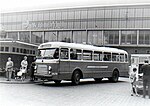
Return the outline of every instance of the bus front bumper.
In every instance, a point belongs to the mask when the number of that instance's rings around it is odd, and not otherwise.
[[[54,76],[52,75],[43,75],[36,73],[33,75],[37,78],[47,78],[45,79],[49,78],[52,78]]]

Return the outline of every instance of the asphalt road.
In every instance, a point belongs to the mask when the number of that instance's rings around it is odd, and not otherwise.
[[[44,84],[37,82],[39,83],[4,83],[0,82],[0,106],[149,106],[150,104],[150,99],[146,98],[147,99],[141,98],[143,97],[130,96],[130,86],[128,78],[120,78],[119,82],[117,83],[111,83],[104,79],[101,83],[97,83],[92,79],[90,79],[82,80],[79,86],[74,86],[69,82],[63,81],[61,84],[57,85],[53,82],[47,82]]]

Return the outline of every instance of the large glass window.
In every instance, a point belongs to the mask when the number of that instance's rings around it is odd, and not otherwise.
[[[139,36],[139,44],[150,44],[150,31],[140,31]]]
[[[69,12],[65,11],[63,12],[62,13],[62,20],[67,20],[68,14],[68,13]]]
[[[68,19],[74,19],[74,11],[68,11]]]
[[[12,38],[14,40],[18,40],[18,33],[16,32],[8,32],[7,34],[7,38]]]
[[[31,39],[32,44],[33,43],[37,43],[38,44],[43,43],[43,39],[44,33],[42,32],[32,32]]]
[[[57,36],[56,32],[45,32],[44,42],[46,42],[57,41]]]
[[[105,13],[105,18],[111,18],[111,11],[113,10],[109,9],[107,10],[106,8]]]
[[[121,31],[121,44],[137,44],[137,35],[136,31]]]
[[[104,31],[104,44],[119,44],[119,31]]]
[[[72,42],[72,35],[71,31],[61,31],[63,32],[59,32],[58,35],[58,41],[68,42]]]
[[[102,31],[88,31],[88,44],[97,45],[102,45]]]
[[[44,17],[44,20],[49,20],[49,12],[44,12],[44,16],[43,14]]]
[[[149,13],[150,9],[150,8],[145,8],[144,10],[143,17],[150,17],[150,11]]]
[[[30,33],[28,32],[20,32],[19,35],[20,41],[26,42],[29,43],[31,38],[30,37]]]
[[[112,18],[119,18],[119,9],[113,9],[112,12],[111,16],[112,14]]]
[[[102,9],[98,9],[96,12],[96,18],[104,18],[104,10]]]
[[[61,20],[61,12],[56,12],[56,20]]]
[[[50,20],[55,20],[55,13],[54,12],[50,12]]]
[[[86,43],[87,36],[87,32],[85,31],[73,31],[73,42],[78,43]]]

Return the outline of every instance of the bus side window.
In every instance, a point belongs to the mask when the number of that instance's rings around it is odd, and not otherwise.
[[[94,54],[94,58],[93,56],[94,60],[95,61],[102,61],[102,52],[99,52],[95,51]]]
[[[77,51],[76,56],[77,54],[77,60],[81,60],[82,58],[82,50],[77,50],[76,53]]]
[[[129,55],[125,54],[125,62],[128,62],[128,56]]]
[[[76,61],[77,57],[77,53],[76,49],[70,49],[70,59],[74,60],[75,59]]]
[[[61,59],[68,59],[68,48],[61,48],[61,52],[60,55]]]
[[[111,61],[111,53],[106,53],[105,51],[103,60],[106,61]]]
[[[60,58],[59,57],[59,50],[58,48],[55,50],[54,57],[56,59]]]
[[[117,53],[112,53],[112,61],[118,61],[119,59],[118,58],[119,54]]]
[[[120,62],[124,62],[124,54],[120,54]]]
[[[83,53],[83,60],[92,60],[92,51],[84,50]]]

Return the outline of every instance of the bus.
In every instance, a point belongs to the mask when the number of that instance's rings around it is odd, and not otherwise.
[[[29,58],[27,59],[29,66],[33,60],[37,55],[38,47],[38,45],[31,44],[19,41],[14,41],[11,39],[0,39],[0,71],[3,72],[1,71],[5,72],[5,70],[6,62],[7,62],[9,57],[11,57],[11,58],[14,63],[14,70],[16,70],[20,69],[20,66],[21,62],[24,58],[24,56],[26,56]]]
[[[67,80],[72,81],[73,84],[77,85],[80,83],[80,79],[89,78],[93,78],[98,82],[102,80],[103,78],[107,78],[111,81],[116,82],[118,81],[119,76],[128,76],[128,71],[129,67],[128,64],[128,54],[126,51],[115,48],[105,47],[98,47],[90,45],[82,44],[71,43],[59,42],[49,42],[41,44],[38,48],[39,54],[36,59],[35,74],[34,72],[35,78],[40,79],[44,81],[53,81],[58,84],[59,83],[63,80]]]

